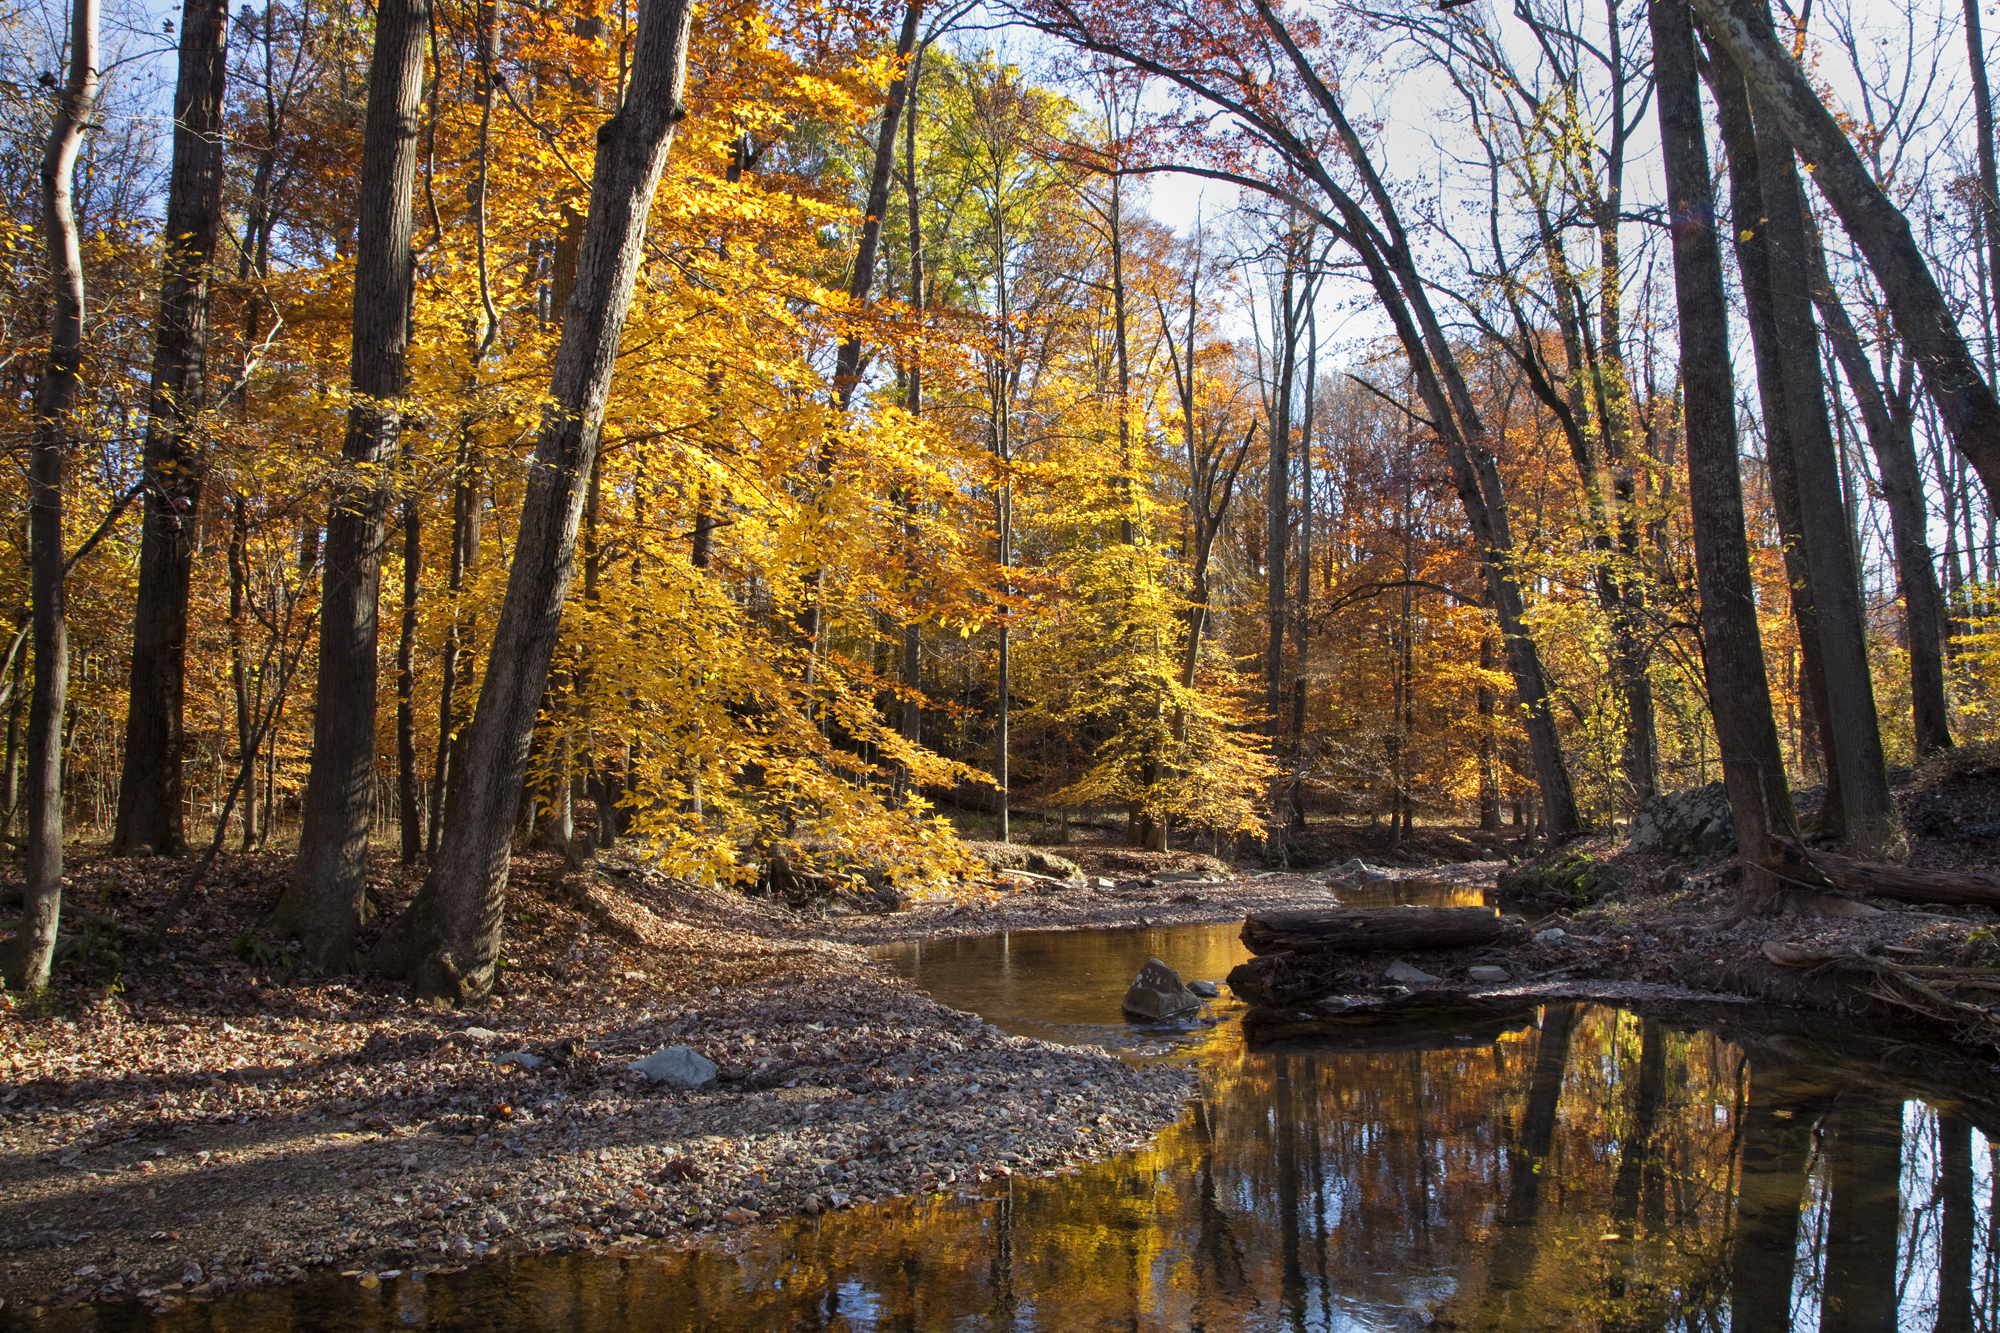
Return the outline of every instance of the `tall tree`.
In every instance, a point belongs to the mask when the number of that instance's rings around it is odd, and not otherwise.
[[[84,338],[85,287],[74,191],[78,152],[99,105],[99,0],[72,0],[66,78],[55,99],[54,115],[40,164],[41,227],[51,290],[49,355],[37,390],[29,467],[32,667],[34,675],[26,751],[27,850],[22,918],[0,966],[10,987],[36,990],[48,983],[61,912],[63,859],[63,719],[67,703],[68,637],[64,542],[64,485],[74,434],[72,415],[78,403]]]
[[[407,977],[421,995],[458,999],[490,991],[499,954],[513,818],[575,562],[577,536],[626,316],[645,250],[647,216],[682,115],[692,5],[689,0],[643,0],[624,105],[598,131],[589,208],[528,483],[507,589],[468,742],[464,784],[447,818],[436,863],[420,894],[390,928],[370,960],[378,970]]]
[[[1803,70],[1772,29],[1761,0],[1693,0],[1704,29],[1742,71],[1754,97],[1768,107],[1865,258],[1882,289],[1897,332],[1924,373],[1926,389],[1961,452],[1978,471],[1990,493],[2000,494],[2000,399],[1984,377],[1904,215],[1887,196]]]
[[[1759,223],[1737,218],[1737,231],[1759,225],[1768,233],[1771,310],[1784,408],[1789,420],[1799,506],[1826,683],[1833,765],[1839,772],[1843,846],[1850,855],[1871,859],[1906,857],[1908,847],[1889,785],[1875,701],[1857,559],[1843,497],[1842,470],[1831,429],[1812,294],[1806,206],[1790,147],[1768,104],[1751,97],[1764,213]]]
[[[1887,390],[1878,379],[1851,318],[1830,281],[1820,238],[1815,228],[1810,236],[1813,294],[1834,352],[1858,405],[1872,450],[1876,455],[1883,497],[1890,514],[1892,549],[1904,602],[1915,742],[1920,757],[1953,746],[1943,676],[1942,632],[1944,612],[1928,539],[1928,519],[1921,471],[1915,449],[1914,365],[1905,357],[1901,384]]]
[[[366,856],[374,804],[379,586],[387,515],[393,496],[386,472],[399,450],[414,271],[412,199],[420,138],[425,46],[431,23],[431,0],[382,0],[377,11],[360,169],[350,371],[353,396],[342,453],[344,471],[326,527],[313,749],[294,875],[273,916],[273,929],[299,938],[315,967],[344,971],[355,962],[355,935],[365,912]]]
[[[1746,869],[1762,857],[1768,832],[1794,826],[1792,802],[1770,700],[1746,536],[1728,333],[1728,312],[1705,130],[1702,118],[1692,20],[1687,0],[1652,0],[1649,15],[1653,38],[1657,103],[1672,241],[1690,496],[1708,693],[1737,835]]]
[[[143,461],[145,490],[123,768],[113,854],[178,854],[184,847],[182,784],[185,665],[190,584],[202,495],[204,456],[198,423],[206,401],[206,359],[212,270],[220,231],[224,178],[223,104],[225,87],[227,0],[184,0],[182,15],[161,287]]]

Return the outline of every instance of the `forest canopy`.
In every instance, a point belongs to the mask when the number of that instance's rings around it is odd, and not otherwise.
[[[16,465],[0,481],[0,595],[15,611],[5,664],[4,835],[26,855],[24,913],[6,953],[9,984],[45,983],[60,929],[63,846],[81,836],[123,855],[189,855],[191,888],[220,848],[299,847],[272,924],[326,971],[365,965],[457,998],[493,984],[510,853],[533,843],[581,861],[627,841],[674,877],[745,886],[814,878],[900,896],[951,891],[972,864],[957,829],[1059,840],[1075,820],[1115,821],[1135,846],[1257,847],[1276,863],[1307,818],[1474,824],[1558,840],[1614,826],[1659,792],[1725,781],[1747,860],[1770,834],[1811,836],[1873,861],[1905,854],[1887,773],[1997,727],[1995,288],[2000,252],[1993,123],[1977,3],[1773,11],[1760,0],[1349,5],[1028,0],[990,9],[759,0],[548,6],[460,0],[187,2],[165,27],[78,0],[7,15],[0,162],[0,422]],[[358,952],[371,842],[429,873],[423,892],[365,959]],[[1794,790],[1825,788],[1803,828]]]

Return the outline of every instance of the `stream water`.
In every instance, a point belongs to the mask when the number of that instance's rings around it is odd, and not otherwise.
[[[1398,1018],[1251,1022],[1226,998],[1186,1027],[1131,1027],[1117,1013],[1121,991],[1146,958],[1158,955],[1190,978],[1219,979],[1244,956],[1233,925],[1020,934],[896,947],[883,955],[935,996],[1016,1033],[1195,1063],[1202,1087],[1181,1120],[1148,1149],[1065,1176],[997,1182],[984,1199],[934,1197],[842,1212],[712,1248],[637,1255],[520,1258],[369,1290],[332,1278],[151,1316],[132,1309],[63,1312],[26,1326],[48,1329],[327,1330],[976,1330],[1809,1329],[1855,1331],[1992,1329],[2000,1315],[2000,1218],[1993,1206],[2000,1127],[1964,1102],[1926,1061],[1900,1063],[1893,1043],[1826,1039],[1832,1020],[1750,1016],[1743,1008],[1647,1014],[1588,1004],[1406,1007]]]

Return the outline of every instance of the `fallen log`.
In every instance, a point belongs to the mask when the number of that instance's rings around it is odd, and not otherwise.
[[[1252,953],[1349,951],[1372,952],[1446,950],[1526,938],[1525,926],[1514,918],[1502,918],[1496,909],[1485,907],[1398,907],[1377,909],[1340,909],[1266,913],[1248,917],[1239,937]]]
[[[1766,865],[1776,877],[1810,887],[1932,905],[1973,905],[2000,909],[2000,883],[1984,878],[1949,872],[1913,870],[1905,867],[1863,862],[1825,852],[1808,850],[1796,841],[1773,834],[1770,838],[1772,854]]]

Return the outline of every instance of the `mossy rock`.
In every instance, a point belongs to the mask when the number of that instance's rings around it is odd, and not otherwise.
[[[1624,878],[1615,867],[1584,852],[1558,852],[1502,873],[1498,886],[1503,896],[1546,908],[1560,910],[1578,910],[1623,892],[1626,886]]]

